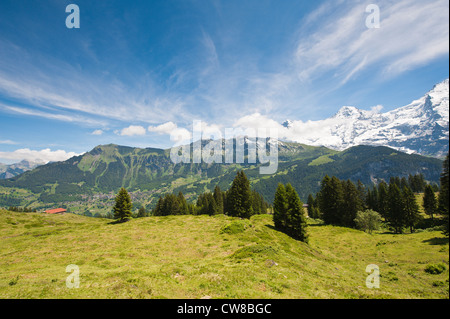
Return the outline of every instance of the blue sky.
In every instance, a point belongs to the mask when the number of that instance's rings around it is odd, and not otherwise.
[[[141,147],[171,148],[170,133],[179,130],[181,135],[191,131],[193,120],[201,120],[207,128],[218,129],[232,127],[242,119],[260,118],[282,122],[287,119],[304,121],[326,119],[348,104],[366,110],[377,106],[383,112],[408,104],[430,90],[434,84],[448,78],[449,60],[449,0],[316,1],[296,0],[222,0],[109,1],[59,0],[1,0],[0,5],[0,162],[11,163],[22,159],[63,160],[74,154],[81,154],[100,144],[112,143]],[[80,7],[80,29],[68,29],[65,24],[66,16],[65,8],[72,2]],[[368,14],[365,9],[371,2],[380,8],[380,29],[368,29],[365,23]]]

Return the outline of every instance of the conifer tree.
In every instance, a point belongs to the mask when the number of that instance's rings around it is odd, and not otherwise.
[[[281,231],[286,231],[288,222],[287,220],[288,202],[286,190],[283,184],[279,183],[275,195],[273,205],[273,219],[275,228]]]
[[[419,208],[418,204],[417,204],[415,196],[410,187],[405,186],[402,191],[402,195],[403,207],[405,218],[405,226],[408,226],[410,228],[410,232],[413,233],[414,231],[415,226],[420,219]]]
[[[153,211],[153,216],[161,216],[163,215],[162,211],[163,201],[162,197],[160,196],[156,205],[156,206]]]
[[[427,215],[431,216],[432,221],[434,221],[434,214],[436,213],[437,209],[437,200],[435,194],[431,185],[427,185],[425,188],[423,200],[423,205],[424,210]]]
[[[378,201],[379,203],[378,194],[378,189],[375,185],[372,189],[373,190],[368,189],[367,196],[367,205],[368,209],[376,211],[378,211]]]
[[[217,213],[219,214],[223,214],[224,212],[224,206],[223,195],[221,190],[219,186],[217,185],[214,190],[214,194],[213,194],[215,202],[217,209]]]
[[[147,215],[147,213],[144,207],[140,207],[138,211],[137,217],[139,218],[146,217]]]
[[[387,184],[383,181],[378,185],[378,211],[381,215],[383,217],[388,220],[388,188]]]
[[[363,183],[359,180],[358,179],[357,185],[357,189],[359,200],[359,201],[361,204],[363,209],[366,209],[367,207],[367,201],[368,191]]]
[[[346,180],[348,181],[342,182],[342,186],[344,199],[341,205],[342,205],[340,209],[342,218],[341,223],[343,226],[350,227],[354,227],[355,225],[354,219],[356,218],[357,212],[363,210],[363,203],[361,199],[358,191],[354,184],[350,180]]]
[[[319,198],[319,208],[322,214],[323,221],[327,224],[338,225],[342,225],[342,209],[344,200],[344,196],[341,181],[334,176],[330,180],[329,176],[325,176],[322,182]]]
[[[296,239],[308,243],[307,224],[306,217],[304,212],[303,205],[297,193],[291,184],[287,184],[285,188],[288,208],[287,213],[287,234]]]
[[[228,213],[230,216],[244,218],[249,218],[253,215],[252,200],[250,185],[249,181],[243,171],[237,172],[237,174],[227,195],[227,203]]]
[[[132,213],[132,204],[130,196],[126,190],[125,188],[121,188],[117,195],[116,196],[115,201],[115,205],[113,208],[114,215],[114,219],[118,220],[119,222],[123,222],[127,221],[131,219]]]
[[[406,224],[406,219],[402,195],[402,193],[396,183],[389,184],[387,203],[388,203],[388,209],[387,213],[388,219],[388,223],[395,233],[399,233],[399,234],[403,233],[403,229]]]
[[[187,202],[182,192],[180,191],[178,194],[177,198],[179,205],[179,213],[180,215],[184,215],[189,214]]]
[[[443,164],[443,170],[441,174],[440,181],[440,191],[438,199],[438,209],[440,213],[444,216],[444,229],[443,233],[448,236],[449,234],[449,153],[446,157]]]

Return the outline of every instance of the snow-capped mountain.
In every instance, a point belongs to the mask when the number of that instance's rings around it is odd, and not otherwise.
[[[358,145],[388,146],[409,153],[414,153],[439,157],[444,157],[449,149],[449,79],[435,85],[433,89],[419,99],[407,105],[385,113],[363,110],[350,106],[343,107],[332,117],[324,120],[304,122],[300,121],[286,121],[281,125],[286,128],[284,132],[285,138],[313,146],[324,146],[334,149],[341,150]]]
[[[44,162],[32,162],[25,160],[22,161],[18,163],[8,165],[0,163],[0,179],[5,179],[13,177],[21,174],[26,171],[36,168],[38,166],[45,164]]]

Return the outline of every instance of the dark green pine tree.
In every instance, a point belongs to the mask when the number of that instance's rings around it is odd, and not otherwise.
[[[214,194],[213,195],[217,209],[217,213],[220,214],[224,214],[224,208],[223,193],[218,185],[217,185],[214,190]]]
[[[373,190],[368,189],[367,194],[367,208],[377,212],[379,211],[378,206],[378,189],[375,185],[372,189]]]
[[[383,218],[388,219],[388,192],[388,188],[387,184],[383,181],[378,185],[378,194],[377,199],[378,197],[378,211]]]
[[[389,184],[387,200],[388,207],[387,211],[388,221],[389,226],[393,229],[395,233],[399,234],[403,233],[403,229],[406,224],[406,219],[403,201],[402,193],[396,183]]]
[[[444,216],[444,229],[443,233],[447,236],[449,235],[449,153],[446,157],[443,164],[443,170],[441,174],[440,181],[440,190],[438,198],[438,207],[439,213]]]
[[[181,215],[185,215],[189,214],[188,205],[186,200],[182,192],[180,190],[177,197],[179,205],[179,214]]]
[[[334,176],[331,179],[326,175],[322,181],[321,189],[318,196],[319,200],[319,208],[322,215],[323,221],[327,224],[338,225],[342,225],[343,218],[342,217],[342,211],[344,199],[344,195],[341,181]]]
[[[303,208],[303,204],[300,199],[297,193],[291,184],[287,184],[285,188],[286,192],[288,210],[287,211],[287,234],[293,238],[308,243],[307,223],[305,213]]]
[[[132,213],[132,203],[131,198],[126,189],[122,187],[116,196],[115,201],[115,205],[113,208],[114,215],[114,219],[118,220],[119,222],[123,222],[127,221],[131,219]]]
[[[402,191],[402,196],[404,213],[405,217],[405,225],[410,228],[410,232],[413,233],[416,225],[420,220],[421,218],[419,211],[419,207],[416,200],[415,196],[413,192],[409,187],[405,186]]]
[[[288,204],[288,200],[285,186],[279,182],[275,195],[273,205],[273,219],[275,228],[281,231],[286,231],[288,222],[287,218]]]
[[[340,211],[342,212],[342,225],[348,227],[356,227],[354,220],[356,217],[358,211],[362,211],[364,207],[363,202],[360,196],[361,195],[358,190],[353,183],[349,180],[342,182],[342,186],[344,197]]]
[[[181,207],[177,196],[173,194],[167,194],[164,199],[163,202],[163,216],[174,215],[180,215],[181,211]]]
[[[157,203],[155,209],[154,207],[152,216],[163,216],[162,208],[163,206],[163,200],[161,196],[160,196]]]
[[[427,215],[431,216],[432,221],[434,222],[434,214],[436,213],[437,209],[437,201],[436,196],[431,185],[427,185],[425,188],[423,200],[423,204],[422,205],[424,210]]]
[[[139,218],[146,217],[147,215],[146,209],[144,207],[140,207],[138,211],[137,217]]]
[[[252,201],[252,197],[249,180],[247,178],[244,172],[240,170],[237,174],[227,195],[227,203],[228,213],[230,216],[244,218],[250,218],[253,214]]]
[[[357,185],[357,189],[359,200],[359,201],[363,207],[363,210],[367,209],[367,201],[368,191],[365,185],[359,180],[358,179]]]

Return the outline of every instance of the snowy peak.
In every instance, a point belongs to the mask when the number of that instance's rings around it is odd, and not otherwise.
[[[348,118],[358,119],[362,117],[364,112],[355,107],[351,106],[344,106],[332,117],[335,118],[341,118],[350,119]]]
[[[420,98],[407,105],[385,113],[379,113],[372,111],[361,110],[353,106],[344,106],[332,117],[324,120],[304,122],[298,121],[290,122],[288,126],[283,123],[286,128],[284,138],[300,143],[316,146],[323,146],[338,150],[343,150],[350,147],[360,145],[388,146],[409,153],[417,153],[430,156],[443,157],[447,154],[449,147],[449,80],[447,79],[436,85],[428,92]]]

